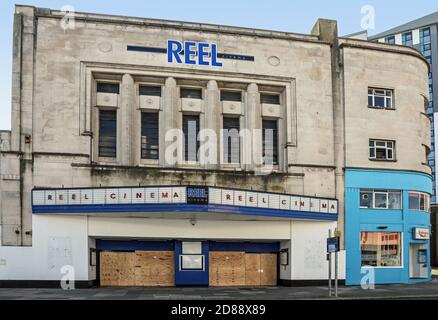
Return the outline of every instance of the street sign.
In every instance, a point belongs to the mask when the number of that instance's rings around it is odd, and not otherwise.
[[[339,252],[340,250],[340,238],[338,237],[330,237],[332,238],[327,238],[327,253]]]

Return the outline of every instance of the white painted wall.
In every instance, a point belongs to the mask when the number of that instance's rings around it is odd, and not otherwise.
[[[45,216],[33,215],[33,225],[34,235],[32,247],[0,247],[0,260],[6,261],[5,265],[0,266],[0,280],[61,280],[62,276],[60,269],[64,264],[72,264],[75,269],[75,280],[89,280],[88,257],[87,217],[71,216]]]
[[[312,279],[316,280],[323,279],[328,279],[328,263],[326,259],[326,239],[328,236],[328,229],[334,230],[337,225],[337,222],[315,222],[293,221],[291,231],[291,243],[292,271],[291,276],[293,280],[307,280]],[[339,252],[339,279],[345,279],[345,251]]]

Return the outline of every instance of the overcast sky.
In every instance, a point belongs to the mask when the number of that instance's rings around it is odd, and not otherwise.
[[[192,1],[174,0],[159,1],[137,0],[70,0],[66,1],[50,0],[22,0],[18,3],[54,9],[60,9],[66,5],[71,5],[78,11],[122,15],[153,18],[199,22],[258,28],[303,33],[309,33],[317,18],[323,18],[334,19],[338,21],[340,35],[350,34],[361,30],[361,23],[363,16],[361,10],[364,6],[371,5],[375,10],[375,29],[368,31],[372,35],[420,17],[438,11],[438,0],[417,0],[413,1],[387,0],[343,0],[314,0],[310,1],[274,0],[228,0],[214,1],[196,0]],[[12,26],[15,1],[9,0],[0,0],[0,9],[0,129],[10,129],[10,103],[11,81],[12,40]]]

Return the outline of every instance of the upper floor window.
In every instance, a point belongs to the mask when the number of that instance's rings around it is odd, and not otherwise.
[[[418,210],[430,212],[430,198],[429,194],[418,192],[409,192],[409,209],[412,210]]]
[[[99,153],[99,157],[108,157],[115,158],[117,150],[117,111],[103,110],[99,110],[99,144],[98,149]]]
[[[182,98],[201,99],[202,99],[202,91],[201,89],[193,88],[181,88],[180,93],[180,97]]]
[[[368,106],[370,107],[374,107],[388,109],[394,109],[393,98],[393,90],[389,89],[369,88],[368,89]]]
[[[101,83],[97,83],[97,92],[102,93],[106,93],[119,94],[120,92],[120,88],[119,84],[114,83],[110,83],[100,82]]]
[[[262,124],[262,128],[263,150],[263,154],[264,164],[271,165],[278,165],[278,125],[276,120],[269,120],[263,119]]]
[[[141,85],[139,88],[139,93],[140,95],[151,96],[156,96],[161,97],[161,87],[159,86],[153,86]]]
[[[408,33],[403,33],[402,36],[402,44],[406,46],[412,46],[413,44],[412,32],[406,32]]]
[[[158,112],[142,112],[141,117],[141,159],[158,160],[159,158],[159,116]]]
[[[240,121],[239,117],[223,117],[223,159],[224,163],[240,163]]]
[[[199,146],[200,148],[200,143],[198,139],[200,128],[199,115],[183,115],[183,122],[184,144],[184,160],[186,161],[195,162],[199,160],[198,154]]]
[[[390,44],[395,44],[395,36],[389,36],[385,38],[385,43]]]
[[[420,43],[422,44],[429,43],[431,42],[430,33],[430,29],[429,27],[420,30]]]
[[[274,104],[279,105],[280,103],[280,95],[276,94],[260,94],[260,102],[266,104]]]
[[[364,189],[360,189],[360,208],[379,209],[389,209],[398,210],[402,208],[402,198],[401,191],[397,190],[380,190]]]
[[[242,101],[242,95],[241,91],[221,91],[221,97],[220,95],[221,101],[225,101],[240,102]]]
[[[372,138],[369,142],[369,158],[375,160],[395,160],[395,141],[385,140],[372,140]]]

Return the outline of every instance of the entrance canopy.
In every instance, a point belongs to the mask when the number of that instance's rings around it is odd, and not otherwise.
[[[106,216],[111,213],[135,214],[136,217],[143,213],[149,215],[155,213],[159,214],[168,213],[191,213],[242,215],[296,219],[306,219],[336,221],[338,216],[338,203],[336,199],[322,198],[247,190],[233,189],[203,186],[157,186],[139,187],[129,187],[50,189],[33,189],[32,194],[32,210],[34,214],[53,214]]]

